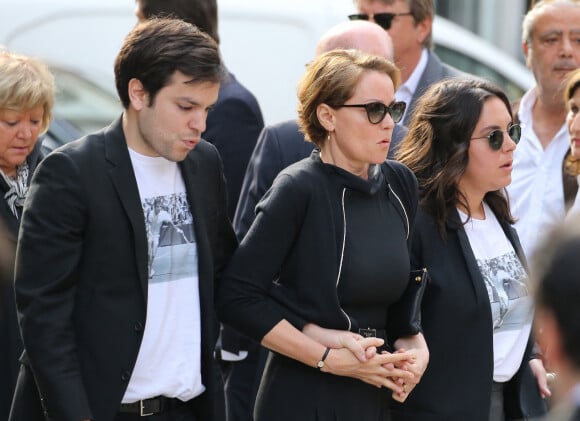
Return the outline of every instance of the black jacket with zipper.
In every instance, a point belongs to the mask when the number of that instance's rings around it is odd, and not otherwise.
[[[336,290],[339,277],[344,233],[344,195],[347,189],[361,190],[368,189],[367,194],[375,194],[381,189],[387,189],[386,198],[394,204],[406,233],[408,248],[418,202],[417,183],[411,171],[402,164],[392,161],[371,168],[370,183],[332,165],[323,163],[319,157],[319,150],[314,150],[311,156],[283,170],[256,208],[257,217],[228,266],[222,281],[218,302],[218,311],[222,320],[258,341],[284,318],[300,330],[309,321],[327,328],[352,330],[351,321],[341,308]]]

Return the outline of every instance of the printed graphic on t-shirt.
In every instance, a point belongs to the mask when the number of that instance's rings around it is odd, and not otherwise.
[[[528,292],[526,274],[515,252],[511,252],[486,260],[477,259],[477,263],[483,276],[491,305],[494,330],[506,330],[519,329],[529,318],[529,314],[532,310],[532,304]]]
[[[148,267],[149,271],[149,282],[154,283],[171,281],[193,276],[197,271],[197,251],[193,226],[193,221],[185,192],[145,199],[142,204],[144,212],[147,232],[149,261]]]

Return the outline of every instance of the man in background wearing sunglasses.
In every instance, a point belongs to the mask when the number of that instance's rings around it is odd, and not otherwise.
[[[305,141],[304,136],[299,130],[296,120],[289,120],[273,125],[266,126],[262,131],[247,168],[234,220],[234,227],[240,242],[246,234],[255,217],[254,208],[265,192],[269,189],[278,173],[286,167],[310,155],[315,145]],[[228,406],[228,421],[244,421],[252,419],[253,406],[267,351],[258,344],[246,338],[240,337],[234,338],[231,331],[223,331],[222,336],[222,349],[228,351],[247,356],[244,360],[230,363],[229,372],[226,379],[226,398]],[[347,21],[337,25],[326,32],[319,41],[316,50],[317,55],[336,49],[357,49],[393,60],[393,46],[389,35],[377,25],[363,21],[351,22]],[[382,121],[388,111],[395,122],[400,120],[404,107],[399,104],[385,104],[374,102],[369,104],[353,104],[365,108],[370,123]],[[388,156],[391,157],[398,144],[408,131],[404,126],[396,124],[394,129]]]
[[[514,119],[520,122],[522,129],[522,139],[514,154],[512,181],[508,188],[512,213],[517,221],[515,225],[524,251],[529,259],[538,243],[550,227],[564,218],[568,202],[573,202],[577,185],[568,186],[563,180],[563,162],[570,145],[565,120],[567,115],[564,93],[568,74],[580,66],[580,0],[543,0],[536,3],[523,19],[522,32],[523,49],[528,66],[534,74],[536,86],[524,94],[519,103],[514,104]]]
[[[408,126],[417,100],[431,84],[443,79],[464,75],[458,70],[441,62],[435,53],[431,51],[433,46],[432,35],[432,26],[434,15],[433,0],[354,0],[359,13],[348,16],[352,20],[369,20],[375,22],[388,32],[393,42],[394,48],[394,61],[401,72],[402,84],[396,92],[396,99],[407,103],[407,109],[403,118],[403,124]]]

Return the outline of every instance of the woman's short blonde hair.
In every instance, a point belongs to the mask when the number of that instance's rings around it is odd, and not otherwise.
[[[55,88],[54,77],[45,64],[37,59],[0,50],[0,108],[23,111],[42,106],[44,110],[42,124],[42,133],[47,130],[52,117],[52,111],[55,100]]]
[[[397,67],[389,61],[381,57],[368,54],[358,50],[333,50],[319,56],[307,66],[307,70],[298,85],[298,122],[301,130],[305,135],[306,139],[321,147],[327,138],[327,131],[318,120],[317,111],[319,105],[325,104],[333,108],[338,108],[354,95],[355,88],[364,74],[371,71],[382,72],[390,77],[396,90],[400,83],[400,73]]]

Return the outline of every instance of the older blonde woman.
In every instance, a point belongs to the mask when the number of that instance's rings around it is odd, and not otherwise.
[[[3,233],[7,238],[8,252],[12,253],[15,248],[22,208],[32,174],[41,157],[40,146],[37,142],[40,135],[47,130],[51,117],[55,96],[54,79],[46,65],[35,59],[2,50],[0,54],[0,219],[5,228]],[[2,278],[0,288],[0,371],[0,419],[7,419],[17,374],[19,355],[22,349],[18,328],[12,288],[12,269],[9,269],[6,279]]]

